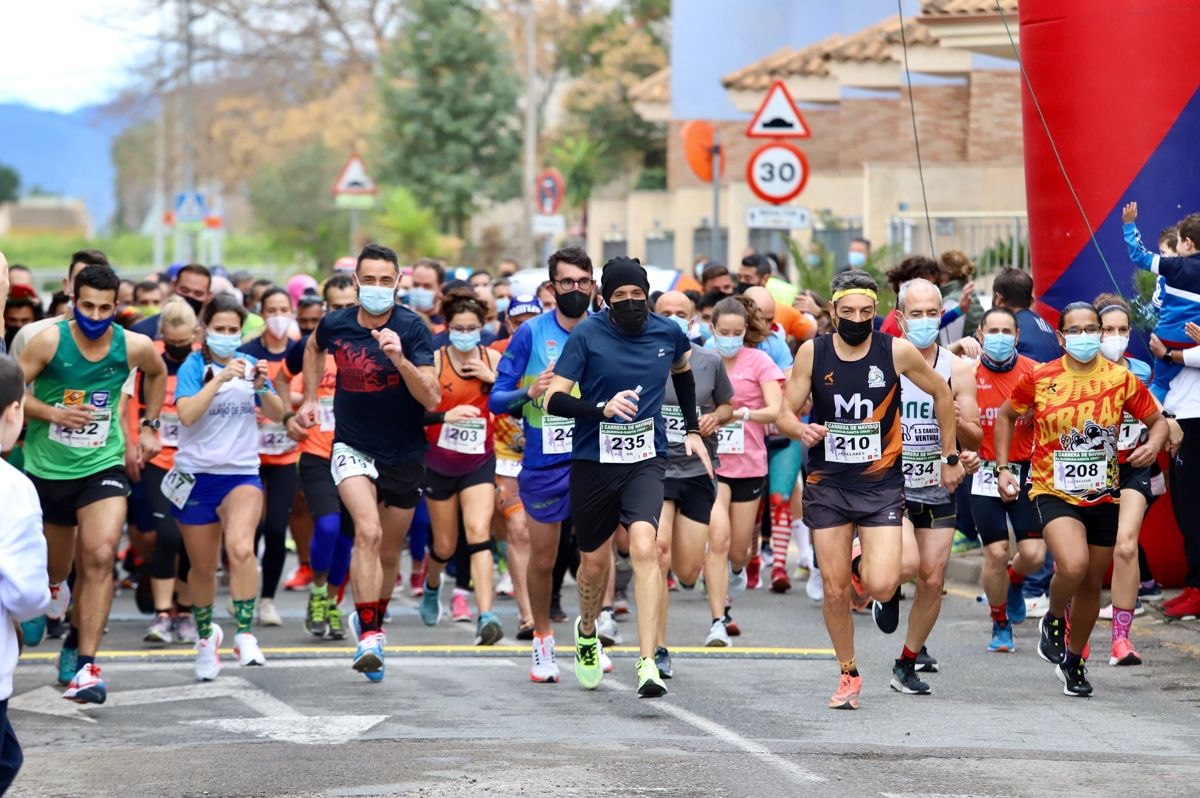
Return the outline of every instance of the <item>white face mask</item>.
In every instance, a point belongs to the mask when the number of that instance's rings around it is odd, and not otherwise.
[[[282,315],[276,315],[266,318],[265,323],[268,330],[275,338],[282,338],[286,336],[290,329],[292,324],[292,320],[290,316]]]
[[[1101,354],[1110,361],[1115,362],[1119,362],[1125,354],[1130,338],[1125,336],[1110,335],[1102,340],[1100,346]]]

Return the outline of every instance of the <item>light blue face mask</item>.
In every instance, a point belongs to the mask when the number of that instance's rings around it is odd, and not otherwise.
[[[860,268],[866,264],[867,258],[864,252],[849,252],[847,260],[849,266],[856,268]]]
[[[433,290],[421,287],[414,286],[408,291],[410,305],[414,309],[423,312],[429,312],[434,306],[435,298],[435,294]]]
[[[381,315],[389,310],[395,303],[395,291],[393,287],[385,286],[359,285],[359,301],[363,308],[371,315]]]
[[[920,318],[918,319],[906,319],[907,330],[907,338],[919,349],[924,349],[932,345],[937,338],[939,332],[940,320],[936,318]]]
[[[676,316],[670,316],[669,318],[678,325],[685,335],[688,335],[690,331],[690,322],[686,319]]]
[[[242,341],[240,335],[236,334],[222,334],[211,332],[207,332],[205,342],[210,353],[215,357],[223,359],[232,356],[241,345]]]
[[[743,347],[744,343],[744,335],[734,336],[722,336],[716,335],[714,337],[716,349],[721,356],[727,358],[734,358]]]
[[[1081,333],[1081,334],[1064,336],[1066,342],[1065,347],[1068,354],[1073,358],[1081,363],[1088,363],[1092,361],[1100,350],[1100,333],[1093,334]]]
[[[481,338],[481,334],[479,330],[471,332],[458,332],[451,330],[448,337],[451,344],[455,349],[461,352],[469,352],[479,345]]]
[[[1002,333],[984,334],[982,348],[984,353],[991,361],[999,363],[1005,363],[1012,357],[1015,350],[1015,336]]]
[[[713,331],[710,323],[701,321],[699,325],[700,332],[702,339],[706,342],[713,338]]]
[[[495,299],[497,313],[505,313],[509,309],[511,301],[509,297],[500,297]]]

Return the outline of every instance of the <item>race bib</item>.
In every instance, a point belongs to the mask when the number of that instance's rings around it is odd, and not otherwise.
[[[173,468],[164,476],[161,486],[161,491],[171,504],[180,510],[184,509],[197,480],[192,475]]]
[[[683,443],[686,437],[686,429],[680,407],[676,405],[668,405],[664,404],[662,407],[662,412],[668,443],[675,443],[679,444]]]
[[[331,471],[336,486],[347,478],[355,476],[366,476],[375,480],[379,475],[372,458],[341,442],[333,444],[331,455]]]
[[[333,397],[322,397],[318,401],[317,417],[320,431],[325,432],[331,432],[335,430],[335,420],[333,406]]]
[[[1128,414],[1124,414],[1119,432],[1118,441],[1118,451],[1130,451],[1136,448],[1139,444],[1140,439],[1143,426],[1140,421]]]
[[[1053,454],[1054,464],[1054,483],[1056,490],[1073,494],[1084,494],[1102,491],[1108,489],[1108,466],[1106,453],[1099,451],[1067,452],[1057,451]]]
[[[91,412],[92,420],[79,428],[67,428],[54,424],[49,425],[49,436],[51,440],[72,448],[101,448],[106,445],[111,426],[112,412],[110,408],[99,408]],[[56,407],[67,408],[65,404],[57,404]]]
[[[485,450],[486,426],[486,419],[465,419],[455,422],[446,422],[442,424],[437,444],[439,448],[463,454],[474,455],[483,454]]]
[[[740,419],[718,429],[718,454],[743,454],[745,450],[745,421]]]
[[[181,423],[178,414],[173,412],[163,411],[160,417],[161,424],[160,433],[160,443],[164,447],[178,448],[179,434]]]
[[[940,474],[941,457],[939,451],[914,451],[904,450],[902,467],[906,488],[926,488],[939,485],[941,481]]]
[[[502,476],[515,478],[519,476],[522,466],[521,461],[501,458],[497,458],[495,472],[498,476]]]
[[[831,462],[847,464],[859,464],[880,460],[882,456],[880,422],[846,424],[833,422],[827,425],[828,432],[825,443],[826,459]]]
[[[298,444],[288,436],[286,429],[280,422],[263,421],[259,426],[259,453],[266,455],[281,455],[295,450]]]
[[[1001,498],[999,491],[999,475],[996,469],[996,461],[982,461],[979,470],[973,475],[971,493],[982,497]],[[1011,470],[1020,485],[1022,478],[1022,469],[1020,465],[1010,465]]]
[[[574,419],[545,414],[542,418],[542,449],[545,454],[568,454],[572,452],[574,428],[575,424]]]
[[[599,429],[600,463],[630,463],[643,461],[654,457],[656,453],[654,441],[654,419],[646,419],[629,424],[602,422]]]

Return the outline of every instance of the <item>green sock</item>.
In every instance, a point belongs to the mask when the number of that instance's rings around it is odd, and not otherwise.
[[[213,627],[213,604],[201,606],[194,606],[193,613],[197,627],[197,634],[200,639],[206,639],[211,636]]]
[[[311,595],[322,598],[328,596],[328,583],[320,585],[312,584],[310,588]]]
[[[256,599],[252,598],[244,600],[234,600],[234,604],[237,633],[247,633],[251,632]]]

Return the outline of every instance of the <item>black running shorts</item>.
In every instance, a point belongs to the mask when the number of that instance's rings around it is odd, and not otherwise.
[[[301,487],[311,515],[314,519],[340,512],[342,506],[337,488],[334,482],[329,460],[304,451],[298,458],[298,469]]]
[[[473,486],[485,484],[495,489],[495,468],[496,462],[494,454],[478,468],[466,474],[453,476],[442,474],[432,469],[426,469],[423,493],[428,499],[436,501],[447,501],[462,491]]]
[[[913,525],[915,529],[955,529],[957,520],[957,502],[953,501],[942,504],[931,504],[905,500],[905,516]]]
[[[1119,487],[1121,491],[1128,490],[1134,490],[1144,495],[1149,506],[1158,497],[1153,494],[1152,481],[1155,476],[1162,473],[1156,462],[1151,466],[1139,468],[1132,466],[1128,463],[1122,463],[1119,467]]]
[[[124,467],[117,466],[83,477],[65,480],[44,479],[30,474],[29,478],[34,485],[41,504],[44,523],[60,526],[77,526],[77,509],[106,499],[118,497],[125,498],[129,496],[131,489]]]
[[[717,475],[719,483],[727,485],[730,489],[732,503],[758,502],[763,496],[766,483],[764,477],[751,477],[745,478],[725,477]]]
[[[901,527],[905,506],[903,485],[847,489],[823,482],[810,482],[804,485],[802,504],[804,521],[811,530],[826,529],[851,524],[861,527]]]
[[[711,512],[716,496],[716,483],[705,474],[681,478],[667,478],[664,487],[664,501],[670,501],[674,503],[679,514],[700,524],[709,525],[711,518]]]
[[[1116,503],[1106,502],[1090,506],[1079,506],[1071,504],[1055,496],[1040,495],[1035,498],[1035,503],[1043,528],[1059,518],[1071,518],[1083,525],[1086,531],[1086,541],[1089,546],[1106,547],[1114,547],[1117,539],[1119,512],[1119,507]]]
[[[639,521],[649,523],[657,529],[664,498],[666,458],[661,456],[636,463],[603,463],[572,459],[570,473],[570,504],[578,548],[583,552],[592,552],[601,547],[614,533],[618,525],[628,526]]]
[[[1011,464],[1020,478],[1021,488],[1017,499],[1011,502],[1005,502],[998,497],[974,494],[970,496],[971,511],[981,542],[985,545],[1008,541],[1010,523],[1017,543],[1027,539],[1040,539],[1042,535],[1042,524],[1036,508],[1029,494],[1031,483],[1026,477],[1029,472],[1029,463]]]

